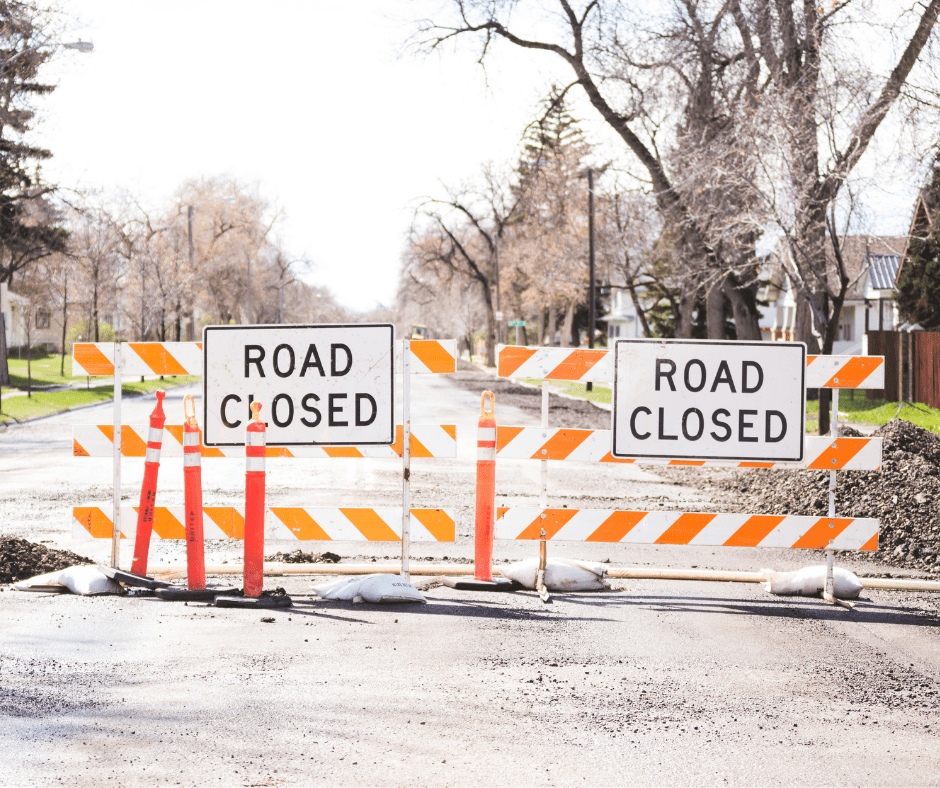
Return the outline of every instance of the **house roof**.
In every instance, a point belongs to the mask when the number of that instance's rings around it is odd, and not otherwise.
[[[901,254],[867,254],[869,269],[869,282],[872,288],[880,290],[888,290],[893,289],[901,260]]]

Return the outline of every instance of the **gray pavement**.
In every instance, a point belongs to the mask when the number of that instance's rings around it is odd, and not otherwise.
[[[303,785],[922,785],[940,785],[938,598],[928,594],[870,591],[852,613],[814,599],[774,598],[753,584],[617,580],[611,593],[559,595],[546,606],[531,592],[490,596],[430,587],[427,605],[381,607],[324,602],[311,595],[311,578],[268,578],[294,595],[294,609],[264,613],[132,598],[53,597],[7,591],[0,593],[0,786]],[[0,530],[106,559],[109,543],[75,541],[69,534],[70,507],[81,502],[110,502],[111,460],[72,459],[69,424],[109,421],[108,406],[8,430],[0,435]],[[416,422],[458,423],[459,458],[415,461],[414,493],[416,505],[446,505],[458,510],[458,543],[414,545],[414,557],[470,556],[477,396],[430,375],[415,384]],[[274,502],[329,506],[393,503],[400,489],[400,465],[391,461],[269,461],[269,497]],[[721,504],[634,466],[597,467],[552,463],[550,504],[711,509]],[[793,568],[820,560],[807,551],[552,544],[549,553],[629,564],[734,569]],[[499,503],[537,503],[538,463],[504,462],[498,470]],[[239,502],[243,460],[205,462],[205,504]],[[388,544],[279,542],[265,549],[330,549],[344,556],[395,556],[399,547]],[[182,503],[182,465],[178,459],[161,467],[161,503]],[[125,401],[125,422],[145,423],[154,399]],[[237,562],[241,544],[208,544],[206,560]],[[136,500],[143,465],[133,460],[124,463],[127,500]],[[177,564],[184,554],[182,543],[155,542],[152,557]],[[535,555],[535,544],[496,544],[498,560]],[[533,424],[533,416],[496,404],[500,423]],[[182,390],[171,392],[166,412],[182,411]],[[864,560],[846,559],[857,570],[878,568]]]

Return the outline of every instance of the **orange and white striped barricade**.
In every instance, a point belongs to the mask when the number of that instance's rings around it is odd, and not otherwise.
[[[690,460],[613,457],[611,430],[572,430],[547,427],[547,387],[543,381],[543,419],[541,428],[499,426],[497,433],[497,457],[508,459],[539,459],[543,464],[541,507],[499,509],[496,527],[496,539],[564,540],[653,544],[694,544],[720,546],[757,546],[825,549],[827,554],[827,600],[851,607],[832,596],[832,566],[834,549],[875,550],[878,544],[878,520],[867,518],[837,518],[835,508],[836,470],[880,470],[882,459],[881,438],[845,438],[838,435],[838,405],[840,388],[884,388],[884,360],[881,356],[806,356],[805,387],[833,389],[831,436],[805,436],[802,462],[770,462],[727,460]],[[787,516],[547,509],[545,469],[549,460],[717,467],[817,469],[830,471],[829,509],[827,518]],[[613,355],[606,349],[499,347],[498,372],[499,376],[586,382],[614,380]]]
[[[200,433],[195,413],[194,397],[187,395],[184,400],[184,455],[183,459],[184,469],[185,531],[187,554],[187,577],[189,590],[197,591],[206,589],[205,567],[201,465],[200,454]],[[192,407],[192,413],[186,414],[187,407]]]
[[[402,543],[403,571],[407,571],[408,542],[413,538],[419,541],[454,542],[456,537],[453,510],[410,507],[408,503],[411,458],[456,458],[456,425],[411,424],[410,411],[406,406],[403,423],[397,425],[395,442],[391,445],[289,446],[265,445],[264,458],[400,458],[403,462],[403,507],[343,508],[265,507],[265,539],[392,541]],[[120,461],[122,457],[146,457],[148,438],[146,426],[122,425],[117,411],[114,425],[77,425],[73,431],[73,454],[77,457],[113,456],[115,464],[114,497],[110,510],[98,505],[73,506],[73,531],[80,538],[112,538],[113,565],[117,566],[118,541],[123,537],[120,516],[137,517],[138,509],[120,505]],[[72,373],[77,376],[144,375],[204,375],[203,343],[197,342],[129,342],[125,343],[75,343]],[[395,340],[393,355],[396,374],[452,374],[456,368],[456,340]],[[187,463],[197,463],[199,458],[247,457],[246,446],[207,447],[187,436],[186,425],[164,425],[162,458],[184,457]],[[233,507],[201,507],[205,538],[244,538],[244,512]],[[181,507],[155,507],[152,538],[187,540],[188,510]]]
[[[156,393],[157,403],[150,417],[150,423],[146,454],[145,468],[140,497],[133,559],[131,569],[132,573],[141,576],[146,576],[154,508],[156,504],[157,486],[163,437],[163,429],[166,419],[162,404],[166,392],[159,389]]]
[[[265,426],[259,415],[261,404],[257,402],[252,402],[253,416],[246,429],[246,476],[245,499],[244,552],[244,592],[246,597],[259,597],[263,589],[264,513],[265,509]]]

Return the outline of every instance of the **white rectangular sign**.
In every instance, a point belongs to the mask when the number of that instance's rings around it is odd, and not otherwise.
[[[806,352],[804,343],[636,339],[616,341],[612,456],[622,458],[644,458],[802,462],[805,412],[805,388]]]
[[[243,446],[251,401],[261,402],[268,446],[331,445],[391,445],[395,440],[393,347],[394,327],[388,324],[334,325],[210,326],[203,329],[204,379],[203,443],[207,446]]]

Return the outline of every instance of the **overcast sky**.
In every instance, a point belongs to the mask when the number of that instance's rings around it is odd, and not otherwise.
[[[433,3],[414,0],[357,0],[353,3],[318,0],[163,0],[158,4],[121,0],[70,0],[65,7],[75,21],[65,40],[88,39],[96,45],[93,54],[62,52],[53,67],[59,88],[43,101],[35,138],[55,153],[44,174],[64,186],[131,189],[145,205],[160,206],[187,179],[217,175],[233,176],[285,210],[280,232],[289,250],[315,261],[314,283],[328,286],[342,303],[359,310],[393,302],[405,236],[415,204],[424,195],[440,192],[440,182],[457,183],[474,175],[485,161],[510,162],[522,133],[552,80],[564,83],[570,77],[551,56],[501,46],[489,64],[489,87],[470,50],[424,59],[401,53],[404,43]],[[909,196],[894,200],[879,193],[877,232],[904,232],[911,208]],[[590,138],[610,140],[611,134],[587,107],[581,109]]]
[[[393,302],[401,253],[414,204],[421,196],[439,191],[439,182],[459,182],[475,173],[483,162],[510,160],[542,93],[554,63],[545,58],[537,66],[526,53],[511,53],[499,63],[511,71],[512,81],[495,80],[489,89],[471,54],[425,59],[398,56],[423,7],[423,3],[359,0],[355,3],[270,0],[262,3],[239,0],[163,0],[158,4],[110,0],[72,0],[66,8],[78,21],[65,38],[91,40],[96,48],[90,55],[62,51],[54,68],[60,87],[42,103],[38,138],[55,153],[44,169],[46,177],[67,186],[132,189],[149,205],[161,205],[187,178],[231,174],[285,210],[281,233],[291,252],[308,255],[317,266],[312,281],[328,286],[344,304],[361,310]]]

